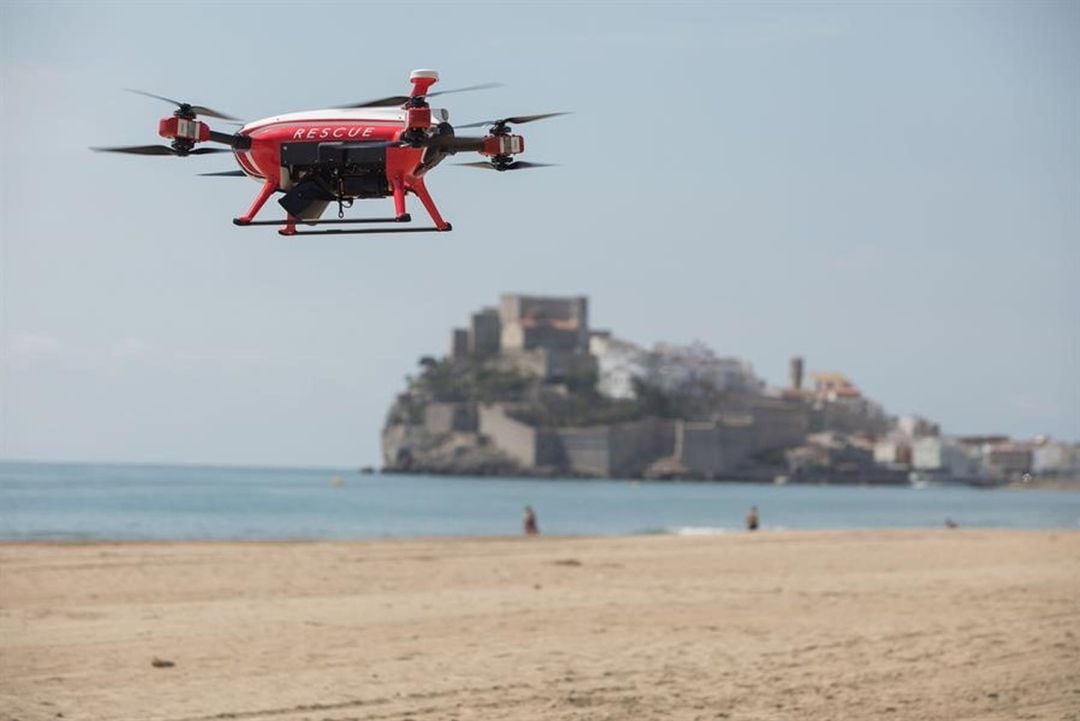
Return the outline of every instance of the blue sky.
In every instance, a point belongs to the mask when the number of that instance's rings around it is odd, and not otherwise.
[[[774,384],[784,380],[788,356],[802,354],[810,370],[841,370],[894,413],[922,413],[956,433],[1048,434],[1080,440],[1080,7],[1073,3],[789,5],[597,3],[593,4],[75,4],[0,4],[0,262],[0,458],[324,465],[375,464],[384,411],[420,355],[445,352],[449,329],[505,291],[588,294],[593,324],[640,343],[704,341],[721,354],[743,357]],[[200,103],[249,119],[399,93],[416,67],[437,68],[445,88],[498,80],[505,88],[445,98],[453,122],[568,109],[575,114],[523,127],[529,159],[561,167],[505,175],[443,166],[428,182],[453,234],[287,239],[270,229],[236,229],[228,221],[245,210],[259,186],[247,180],[195,177],[197,173],[231,168],[229,157],[149,158],[93,154],[87,146],[152,143],[167,106],[121,90],[130,87]]]

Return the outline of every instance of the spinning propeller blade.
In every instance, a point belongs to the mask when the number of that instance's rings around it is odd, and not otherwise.
[[[478,161],[479,162],[457,163],[455,165],[470,167],[483,168],[494,170],[501,172],[511,170],[545,167],[553,167],[557,164],[537,163],[526,161],[517,161],[503,165],[498,165],[490,162]]]
[[[162,145],[145,145],[141,146],[129,146],[95,147],[90,149],[100,152],[111,152],[142,155],[181,155],[170,146]],[[205,147],[190,150],[187,154],[196,155],[219,153],[229,153],[234,152],[230,149],[224,148],[213,148]]]
[[[533,168],[546,167],[555,167],[559,164],[539,163],[527,161],[516,161],[504,169],[508,170],[512,170]]]
[[[411,100],[413,96],[391,96],[361,103],[344,105],[339,107],[346,108],[355,108],[378,107],[401,106]],[[466,87],[444,90],[428,93],[421,97],[428,98],[446,94],[503,87],[501,83],[485,83]]]
[[[446,94],[465,92],[479,90],[491,89],[503,87],[503,83],[493,82],[488,82],[460,88],[441,90],[426,94],[426,97],[433,97]]]
[[[246,174],[240,170],[231,170],[229,171],[223,171],[207,173],[200,173],[199,176],[206,177],[246,177]]]
[[[502,126],[526,123],[548,118],[569,114],[569,112],[553,112],[547,113],[530,115],[514,116],[496,120],[487,120],[478,122],[454,126],[457,128],[467,128],[487,126]]]
[[[201,115],[231,121],[238,121],[239,119],[204,106],[198,105],[193,105],[162,96],[135,89],[127,89],[127,91],[167,102],[175,105],[182,111],[189,111],[197,115]]]
[[[141,146],[94,147],[92,150],[100,152],[111,152],[142,155],[174,155],[175,151],[171,147],[163,145],[145,145]]]

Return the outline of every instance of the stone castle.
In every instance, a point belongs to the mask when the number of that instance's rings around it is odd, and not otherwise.
[[[382,436],[384,470],[408,472],[621,478],[762,480],[789,482],[909,483],[915,472],[934,479],[984,483],[1015,480],[1039,466],[1039,459],[1054,459],[1056,474],[1080,474],[1080,447],[1045,440],[1019,445],[1006,438],[970,439],[941,436],[937,425],[916,417],[890,418],[843,373],[812,372],[806,384],[803,358],[791,358],[787,386],[769,388],[743,359],[719,356],[699,342],[684,347],[658,343],[650,350],[589,326],[588,298],[505,294],[497,306],[473,312],[466,327],[453,329],[448,356],[421,358],[421,370],[391,407]]]

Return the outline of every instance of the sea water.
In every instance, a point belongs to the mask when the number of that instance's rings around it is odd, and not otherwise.
[[[717,533],[740,530],[747,508],[758,507],[764,529],[941,528],[947,517],[968,528],[1080,528],[1080,493],[1029,490],[1019,491],[932,486],[926,488],[657,482],[618,480],[527,479],[364,474],[344,469],[301,469],[134,465],[57,464],[0,462],[0,540],[35,540],[364,539],[389,537],[514,535],[520,533],[523,506],[535,508],[542,533],[552,535],[601,535],[651,533]]]

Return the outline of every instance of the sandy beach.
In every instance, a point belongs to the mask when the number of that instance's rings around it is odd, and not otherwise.
[[[1080,533],[1076,532],[945,530],[734,534],[720,536],[431,540],[321,543],[0,544],[0,719],[25,721],[41,719],[323,721],[389,719],[1080,719]]]

